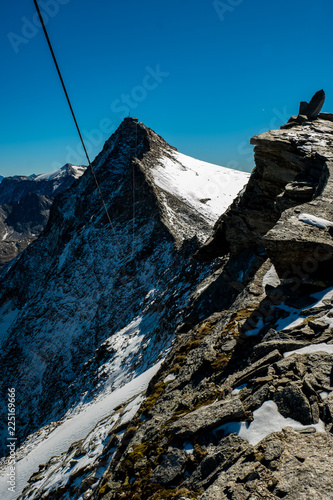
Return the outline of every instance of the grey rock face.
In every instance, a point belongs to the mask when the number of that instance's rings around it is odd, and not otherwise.
[[[207,406],[205,406],[189,414],[175,422],[170,428],[170,432],[171,432],[178,437],[183,439],[191,437],[199,431],[204,432],[215,428],[227,422],[235,420],[240,420],[245,417],[245,412],[241,402],[237,397],[228,401],[217,402]]]
[[[332,179],[333,167],[333,160],[331,148],[331,140],[333,132],[332,121],[319,119],[311,124],[295,127],[289,132],[268,132],[272,140],[275,135],[281,135],[293,144],[297,143],[299,154],[309,166],[309,173],[316,177],[316,181],[309,184],[314,188],[314,192],[310,199],[284,211],[278,223],[264,235],[263,242],[272,261],[280,277],[294,281],[296,287],[302,280],[311,279],[315,275],[317,279],[321,277],[325,278],[332,277],[333,240],[329,230],[333,222],[333,213],[332,204],[327,201],[333,198],[333,183]]]
[[[150,479],[151,483],[158,483],[166,486],[173,483],[172,482],[176,479],[180,477],[185,470],[186,454],[183,450],[179,450],[175,448],[173,448],[166,454],[162,462],[162,464],[157,467],[154,472]]]
[[[324,90],[319,90],[321,91],[316,92],[314,96],[312,98],[309,103],[305,102],[300,102],[299,117],[300,115],[304,115],[309,119],[311,120],[316,119],[322,108],[325,101],[325,94]]]
[[[274,400],[276,403],[280,412],[283,416],[292,418],[300,422],[305,425],[314,423],[318,423],[313,421],[310,404],[307,399],[304,395],[300,388],[295,385],[292,385],[279,390],[275,393]]]
[[[301,435],[291,430],[285,430],[267,439],[257,446],[254,453],[259,457],[262,452],[264,460],[249,462],[246,458],[241,458],[231,467],[226,471],[221,473],[218,479],[200,496],[200,500],[255,499],[259,498],[276,499],[283,498],[289,500],[311,499],[322,500],[333,497],[333,474],[331,466],[333,458],[332,448],[333,440],[330,434]]]
[[[198,258],[208,259],[227,254],[237,255],[247,248],[264,248],[263,238],[268,231],[273,228],[285,209],[299,205],[303,201],[311,201],[315,191],[319,191],[326,176],[326,169],[321,156],[317,155],[312,155],[306,147],[306,136],[310,142],[316,139],[316,134],[311,134],[311,127],[323,127],[323,131],[331,128],[328,121],[316,120],[316,125],[300,126],[293,129],[292,134],[288,131],[271,131],[252,138],[250,143],[255,145],[255,156],[256,166],[245,189],[216,223],[213,235],[197,253]],[[302,149],[302,139],[294,137],[297,132],[303,133],[305,149]]]

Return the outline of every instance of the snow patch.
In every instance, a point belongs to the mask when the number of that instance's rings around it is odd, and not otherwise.
[[[275,269],[274,265],[272,265],[263,278],[263,287],[265,288],[266,285],[270,285],[271,286],[276,287],[281,284],[280,278],[279,277]]]
[[[174,374],[170,373],[172,374],[167,375],[164,380],[163,382],[166,383],[170,382],[176,379],[176,378],[175,374]]]
[[[234,388],[231,394],[233,395],[237,395],[242,389],[246,388],[247,384],[243,384],[239,386],[235,388]]]
[[[144,399],[142,394],[138,396],[132,401],[128,404],[124,410],[124,414],[125,413],[121,419],[118,423],[120,425],[124,424],[130,421],[134,416],[138,410],[143,400]]]
[[[312,310],[314,308],[318,308],[324,306],[324,300],[331,300],[333,297],[333,287],[330,287],[322,291],[313,294],[310,296],[318,300],[318,302],[311,306]]]
[[[283,355],[284,357],[288,357],[294,354],[308,354],[320,352],[323,353],[333,354],[333,344],[321,343],[317,344],[313,344],[296,350],[285,352]]]
[[[218,427],[214,432],[221,430],[226,434],[237,433],[242,438],[247,441],[252,445],[256,445],[267,436],[272,433],[280,431],[287,426],[299,431],[311,428],[313,428],[318,432],[325,432],[325,425],[320,419],[317,424],[309,425],[304,425],[293,419],[283,417],[279,412],[277,406],[273,401],[270,400],[263,403],[261,407],[253,412],[253,416],[254,420],[249,424],[245,422],[231,422]]]
[[[194,447],[192,443],[190,442],[186,442],[185,444],[184,442],[183,448],[187,455],[188,454],[193,454],[194,450]]]
[[[301,310],[286,305],[286,304],[283,303],[278,306],[276,306],[277,308],[285,311],[289,313],[289,315],[283,318],[280,318],[277,322],[275,328],[276,331],[279,331],[295,327],[300,324],[305,320],[305,317],[300,317],[301,313]]]
[[[77,179],[83,175],[87,167],[81,166],[69,165],[67,164],[65,165],[59,169],[50,173],[42,174],[37,175],[34,179],[35,182],[44,181],[48,181],[52,180],[59,179],[68,175],[68,171],[69,169],[72,174]]]
[[[245,335],[249,337],[252,336],[257,336],[260,332],[261,330],[264,326],[264,322],[262,318],[261,317],[257,323],[256,329],[255,327],[254,329],[245,331]]]
[[[322,218],[309,214],[305,213],[301,213],[300,215],[299,213],[298,219],[303,222],[310,225],[315,226],[321,229],[326,229],[329,227],[333,226],[333,222],[329,221],[326,219]]]

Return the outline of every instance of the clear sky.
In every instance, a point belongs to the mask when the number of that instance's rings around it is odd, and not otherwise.
[[[252,149],[249,145],[250,136],[272,128],[277,128],[293,114],[297,114],[300,100],[309,100],[317,90],[324,88],[327,98],[323,110],[333,112],[333,66],[332,62],[333,32],[332,28],[333,2],[326,0],[91,0],[38,0],[44,13],[50,37],[92,159],[102,148],[104,142],[129,112],[153,129],[183,153],[210,162],[250,171],[253,166]],[[77,134],[41,28],[37,26],[33,0],[17,0],[3,3],[0,20],[1,48],[0,56],[2,72],[0,100],[1,115],[0,130],[0,175],[28,174],[52,171],[66,163],[86,163],[81,151]]]

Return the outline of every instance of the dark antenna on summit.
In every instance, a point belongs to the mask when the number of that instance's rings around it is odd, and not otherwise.
[[[37,0],[33,0],[46,38],[53,60],[65,94],[72,116],[84,150],[88,163],[90,169],[94,178],[106,215],[118,245],[121,251],[120,243],[118,239],[108,211],[96,176],[93,168],[85,145],[78,123],[70,100],[63,78],[56,58],[54,53],[53,48],[46,29],[45,25]]]

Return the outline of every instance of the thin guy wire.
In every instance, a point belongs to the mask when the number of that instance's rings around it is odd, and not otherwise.
[[[38,5],[37,0],[33,0],[45,35],[52,57],[66,97],[70,110],[78,132],[88,163],[93,176],[106,214],[110,225],[119,247],[121,251],[120,243],[117,236],[112,222],[104,200],[99,184],[90,160],[76,117],[68,95],[66,87],[56,58],[45,26],[43,18]]]

